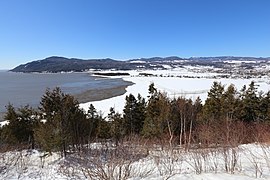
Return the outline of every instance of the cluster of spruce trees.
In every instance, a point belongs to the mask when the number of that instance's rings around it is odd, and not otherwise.
[[[73,96],[64,93],[58,88],[51,90],[47,90],[41,99],[40,105],[38,109],[27,106],[16,109],[11,105],[8,105],[5,119],[9,120],[9,124],[4,126],[0,130],[0,139],[1,147],[14,147],[27,146],[33,148],[38,148],[49,152],[56,151],[61,151],[64,157],[67,151],[74,150],[79,150],[88,146],[92,142],[105,141],[112,140],[117,145],[130,137],[136,136],[145,139],[160,140],[167,143],[171,146],[178,145],[188,148],[193,145],[203,145],[237,143],[242,143],[258,141],[264,134],[270,130],[268,123],[270,120],[270,92],[264,93],[258,91],[257,86],[253,81],[249,86],[245,86],[239,91],[232,85],[227,87],[215,81],[208,93],[208,97],[203,105],[199,97],[195,101],[182,97],[171,99],[164,93],[158,91],[152,83],[149,87],[149,95],[147,101],[139,95],[136,97],[131,94],[126,96],[123,114],[117,113],[112,107],[106,119],[91,104],[87,112],[79,108],[79,103]]]

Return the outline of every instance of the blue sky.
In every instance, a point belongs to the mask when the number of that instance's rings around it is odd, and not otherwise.
[[[55,55],[59,56],[83,58],[104,58],[108,57],[121,60],[134,58],[160,56],[162,57],[175,55],[180,57],[203,56],[220,56],[225,55],[238,56],[270,57],[270,0],[264,0],[42,0],[0,0],[0,69],[11,68],[19,64]]]

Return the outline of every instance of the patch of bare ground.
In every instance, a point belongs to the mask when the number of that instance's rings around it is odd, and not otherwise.
[[[82,93],[74,95],[77,100],[81,103],[84,103],[94,101],[98,101],[114,97],[122,95],[126,93],[126,87],[127,87],[134,84],[130,82],[126,82],[126,84],[124,85],[119,86],[111,88],[102,89],[98,89],[88,90]]]

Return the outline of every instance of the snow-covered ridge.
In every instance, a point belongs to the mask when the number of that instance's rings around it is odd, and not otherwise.
[[[129,62],[131,63],[143,63],[141,64],[146,63],[146,61],[136,60],[132,61]]]
[[[255,64],[256,63],[260,63],[260,61],[247,61],[233,60],[227,60],[222,62],[226,63],[235,64],[247,63],[251,63]]]

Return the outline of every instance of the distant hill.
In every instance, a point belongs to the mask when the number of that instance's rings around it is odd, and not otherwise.
[[[62,71],[67,72],[71,71],[80,72],[91,69],[100,69],[104,70],[108,69],[127,70],[136,69],[140,64],[141,66],[141,62],[136,62],[138,59],[123,61],[115,60],[107,58],[108,59],[95,59],[85,60],[73,58],[69,58],[53,56],[49,57],[42,60],[33,61],[25,64],[20,65],[11,70],[11,71],[16,72],[60,72]],[[140,59],[140,61],[148,61],[146,62],[153,61],[162,61],[168,59],[168,60],[172,59],[173,57],[164,58],[156,57],[154,58],[144,59]],[[150,64],[146,63],[145,66],[147,68],[151,68]],[[181,58],[175,57],[174,58],[175,59],[179,59]],[[158,67],[162,68],[162,66],[155,66]]]
[[[29,62],[30,63],[20,65],[11,70],[11,71],[16,72],[57,72],[66,71],[64,72],[73,71],[80,72],[89,69],[113,69],[119,67],[123,67],[123,68],[127,67],[126,62],[111,60],[113,59],[100,59],[86,60],[71,58],[71,59],[63,57],[58,57],[52,56],[54,57],[49,57],[45,59]]]
[[[229,60],[234,61],[269,61],[270,58],[239,57],[226,56],[218,57],[198,57],[186,58],[186,59],[175,56],[167,57],[164,58],[160,57],[134,59],[123,61],[115,60],[107,58],[108,59],[95,59],[85,60],[81,59],[52,56],[42,60],[38,60],[34,61],[24,64],[18,66],[10,71],[17,72],[54,72],[52,73],[59,72],[71,72],[69,71],[82,72],[91,69],[99,69],[104,70],[108,69],[125,70],[129,70],[141,68],[150,69],[164,69],[164,65],[168,65],[174,67],[175,65],[179,66],[180,65],[210,65],[214,66],[219,65]]]

